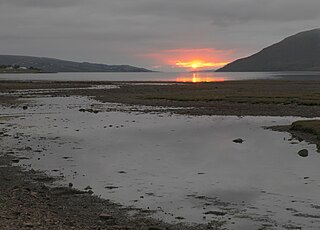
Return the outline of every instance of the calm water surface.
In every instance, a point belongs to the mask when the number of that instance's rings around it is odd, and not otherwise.
[[[113,112],[109,110],[118,106],[113,104],[102,104],[89,99],[69,97],[71,98],[47,98],[37,99],[37,106],[28,108],[26,116],[14,118],[11,122],[14,128],[12,134],[23,132],[19,139],[7,139],[3,148],[23,149],[30,146],[34,151],[22,153],[31,159],[22,162],[32,168],[44,170],[53,175],[65,175],[65,183],[72,182],[76,188],[83,189],[89,185],[96,194],[122,204],[157,210],[154,216],[171,222],[182,221],[200,223],[206,223],[217,218],[228,220],[228,229],[257,229],[263,225],[276,227],[271,229],[289,229],[285,226],[295,226],[304,229],[319,229],[320,223],[319,209],[320,201],[320,156],[315,146],[308,143],[290,140],[290,134],[274,132],[261,127],[265,126],[289,124],[299,118],[289,117],[255,117],[203,116],[193,117],[163,113],[155,114],[136,112]],[[20,115],[26,112],[21,109],[11,108],[1,108],[1,115]],[[80,108],[94,108],[100,110],[99,114],[78,112]],[[309,149],[310,157],[302,158],[296,153],[303,148]],[[208,211],[221,211],[227,214],[223,216],[204,215]],[[232,143],[235,138],[242,138],[246,141],[242,144]],[[175,220],[182,216],[185,220]]]
[[[53,80],[80,81],[84,80],[101,81],[167,81],[190,82],[208,82],[238,80],[261,79],[285,79],[308,80],[313,80],[315,79],[320,80],[320,72],[283,72],[255,73],[249,72],[251,73],[68,73],[46,74],[1,74],[0,79],[13,80]]]

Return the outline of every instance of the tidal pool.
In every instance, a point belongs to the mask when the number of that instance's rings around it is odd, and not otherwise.
[[[46,171],[51,175],[64,176],[64,181],[59,183],[73,183],[75,187],[82,190],[89,186],[95,194],[127,206],[133,206],[157,211],[151,216],[171,222],[206,223],[217,219],[227,221],[227,229],[256,229],[261,226],[270,229],[318,229],[320,225],[320,166],[320,157],[315,145],[292,140],[290,134],[271,131],[262,127],[267,126],[288,124],[300,118],[290,117],[246,117],[224,116],[196,116],[174,115],[165,112],[153,113],[144,113],[123,105],[105,104],[81,97],[43,98],[28,102],[29,108],[25,111],[13,108],[1,108],[2,115],[18,116],[9,121],[14,127],[10,132],[19,134],[17,138],[6,140],[4,148],[25,149],[18,154],[30,158],[20,162],[25,166]],[[302,149],[309,149],[309,157],[303,158],[296,153]],[[232,141],[241,137],[244,141],[241,145]]]

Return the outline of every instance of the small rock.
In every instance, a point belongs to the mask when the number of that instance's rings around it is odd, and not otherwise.
[[[64,159],[69,159],[73,157],[64,156],[66,157],[61,157]]]
[[[72,182],[71,184],[70,182],[68,186],[70,187],[68,188],[70,188],[74,187],[73,186]]]
[[[203,213],[206,215],[210,215],[223,216],[227,214],[226,212],[220,211],[210,211]]]
[[[151,226],[147,229],[150,230],[165,230],[168,228],[155,226]]]
[[[233,140],[234,143],[239,143],[240,144],[244,142],[244,140],[240,138]]]
[[[31,223],[25,223],[23,224],[25,227],[32,228],[33,228],[34,225]]]
[[[83,190],[92,190],[92,187],[88,186]]]
[[[299,156],[304,157],[308,157],[308,150],[307,149],[303,149],[299,151],[298,154]]]
[[[113,189],[118,189],[120,187],[114,186],[107,186],[104,188],[112,190]]]
[[[112,213],[107,212],[103,212],[101,213],[100,213],[99,217],[102,219],[108,220],[113,218],[111,214]]]
[[[23,106],[23,110],[27,110],[29,108],[27,106]]]
[[[34,197],[35,198],[39,197],[38,196],[38,193],[36,192],[30,192],[30,195]]]
[[[20,160],[18,159],[13,159],[12,162],[15,163],[19,163]]]

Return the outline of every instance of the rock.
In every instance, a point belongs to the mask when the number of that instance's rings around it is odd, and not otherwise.
[[[15,163],[19,163],[20,160],[18,159],[12,159],[12,162]]]
[[[113,218],[111,213],[107,212],[103,212],[99,214],[99,217],[102,219],[108,220]]]
[[[206,215],[210,215],[223,216],[227,214],[226,212],[220,211],[210,211],[203,213]]]
[[[308,157],[308,150],[307,149],[303,149],[299,151],[298,154],[299,156],[304,157]]]
[[[73,186],[72,182],[71,184],[70,182],[68,186],[70,187],[68,188],[70,188],[74,187]]]
[[[31,223],[28,222],[23,224],[25,226],[23,227],[32,228],[35,226]]]
[[[27,106],[23,106],[23,110],[27,110],[29,108]]]
[[[35,198],[38,198],[38,193],[36,192],[30,192],[30,195]]]
[[[91,190],[93,189],[89,186],[88,186],[83,190]]]
[[[113,189],[118,189],[120,187],[114,186],[107,186],[104,188],[112,190]]]
[[[233,140],[234,143],[239,143],[240,144],[244,142],[244,140],[240,138]]]
[[[147,230],[165,230],[168,228],[155,226],[151,226],[147,228],[149,229]]]
[[[61,157],[64,159],[69,159],[73,157],[64,156],[66,157]]]

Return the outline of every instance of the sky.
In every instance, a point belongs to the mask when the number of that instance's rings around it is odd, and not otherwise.
[[[178,71],[195,68],[216,69],[238,58],[250,55],[290,35],[303,31],[320,27],[320,0],[314,0],[89,0],[0,0],[0,54],[12,54],[49,57],[78,61],[85,61],[109,64],[126,64],[163,71]]]

